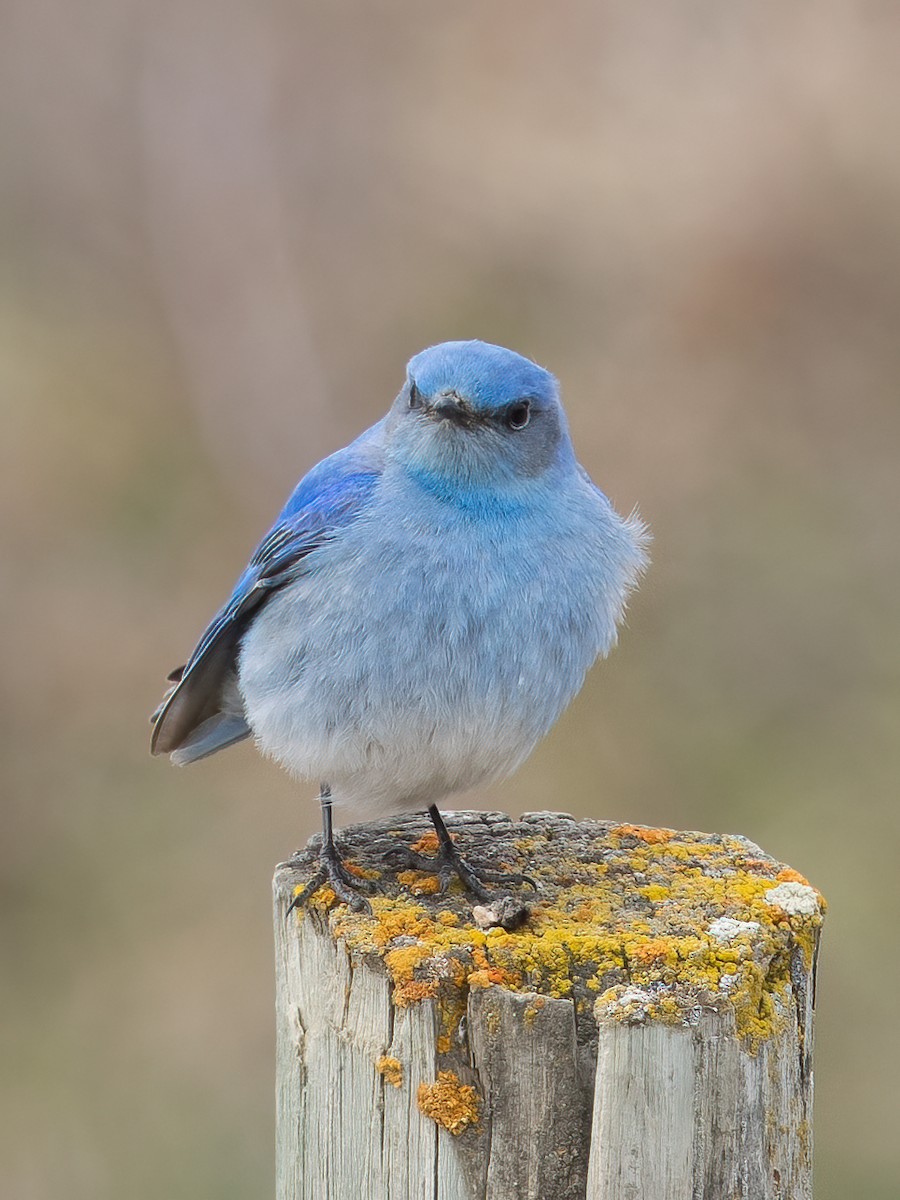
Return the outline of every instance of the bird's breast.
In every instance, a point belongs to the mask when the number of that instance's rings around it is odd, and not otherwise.
[[[539,520],[484,522],[421,506],[398,511],[395,505],[389,512],[374,511],[310,556],[308,572],[265,602],[242,642],[239,676],[248,719],[263,748],[304,774],[323,770],[328,759],[362,771],[373,758],[430,755],[435,762],[491,759],[514,766],[549,728],[581,684],[586,669],[613,636],[616,613],[604,600],[602,564],[577,529],[551,529]]]

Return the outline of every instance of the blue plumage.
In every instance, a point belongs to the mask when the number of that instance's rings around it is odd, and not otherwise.
[[[426,396],[438,395],[443,391],[454,391],[468,399],[475,409],[485,412],[498,411],[523,398],[530,398],[546,404],[556,403],[558,395],[557,382],[550,373],[530,360],[501,347],[477,341],[451,341],[428,348],[412,358],[408,365],[408,380],[415,381],[419,391]]]
[[[412,358],[406,383],[386,417],[349,446],[324,460],[302,480],[155,714],[152,748],[182,763],[201,757],[252,732],[260,748],[299,776],[328,781],[334,799],[372,813],[431,806],[453,793],[505,775],[520,764],[574,696],[593,660],[611,648],[627,596],[645,565],[643,525],[618,515],[576,462],[555,379],[538,365],[501,347],[473,341],[439,344]]]

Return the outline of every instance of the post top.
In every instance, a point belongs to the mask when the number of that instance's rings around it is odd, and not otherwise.
[[[404,1007],[426,1000],[437,1001],[447,1050],[464,1011],[469,990],[496,986],[531,995],[539,1008],[543,997],[571,1000],[578,1024],[602,1021],[696,1023],[704,1009],[731,1010],[737,1037],[752,1051],[776,1030],[797,967],[810,968],[825,908],[821,894],[797,873],[740,836],[677,831],[571,817],[560,813],[527,813],[517,822],[498,812],[450,812],[444,816],[462,854],[475,866],[524,872],[539,884],[539,893],[521,892],[529,904],[530,917],[519,929],[504,929],[495,906],[477,906],[456,886],[439,896],[437,878],[422,871],[386,871],[385,858],[398,841],[428,855],[437,848],[426,816],[399,816],[343,829],[338,840],[350,868],[379,880],[384,892],[372,898],[372,914],[352,912],[323,887],[306,912],[290,919],[322,921],[350,952],[385,970],[393,983],[393,1004]],[[318,836],[275,873],[275,892],[282,911],[315,869]]]

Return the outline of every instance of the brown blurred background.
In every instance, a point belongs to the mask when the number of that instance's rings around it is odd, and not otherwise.
[[[432,341],[476,336],[514,346],[559,374],[581,459],[622,511],[638,505],[655,533],[654,562],[618,650],[518,777],[475,802],[516,811],[546,807],[643,823],[743,833],[808,875],[831,900],[821,967],[817,1043],[817,1198],[895,1199],[900,1191],[896,929],[898,898],[900,374],[900,29],[892,3],[687,0],[675,6],[580,0],[561,7],[523,0],[456,6],[220,0],[4,0],[0,41],[0,351],[3,656],[0,1194],[13,1200],[261,1198],[272,1194],[273,1072],[269,880],[273,866],[317,827],[313,788],[298,789],[247,744],[183,773],[147,757],[147,715],[299,474],[381,415],[401,384],[406,358]]]

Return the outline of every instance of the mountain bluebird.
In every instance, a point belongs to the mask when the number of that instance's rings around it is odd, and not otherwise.
[[[410,360],[404,385],[387,415],[353,443],[322,461],[302,479],[185,665],[170,676],[172,686],[154,716],[151,750],[189,764],[253,734],[259,748],[296,776],[320,780],[324,830],[319,869],[301,899],[327,882],[342,901],[362,909],[365,884],[344,867],[332,838],[332,800],[372,815],[427,808],[438,834],[438,854],[426,861],[445,887],[454,872],[479,899],[500,876],[474,871],[457,851],[436,806],[448,796],[507,776],[521,764],[577,693],[592,662],[612,648],[628,595],[645,565],[645,529],[636,516],[621,518],[576,461],[555,379],[535,363],[509,350],[475,340],[433,345]]]

